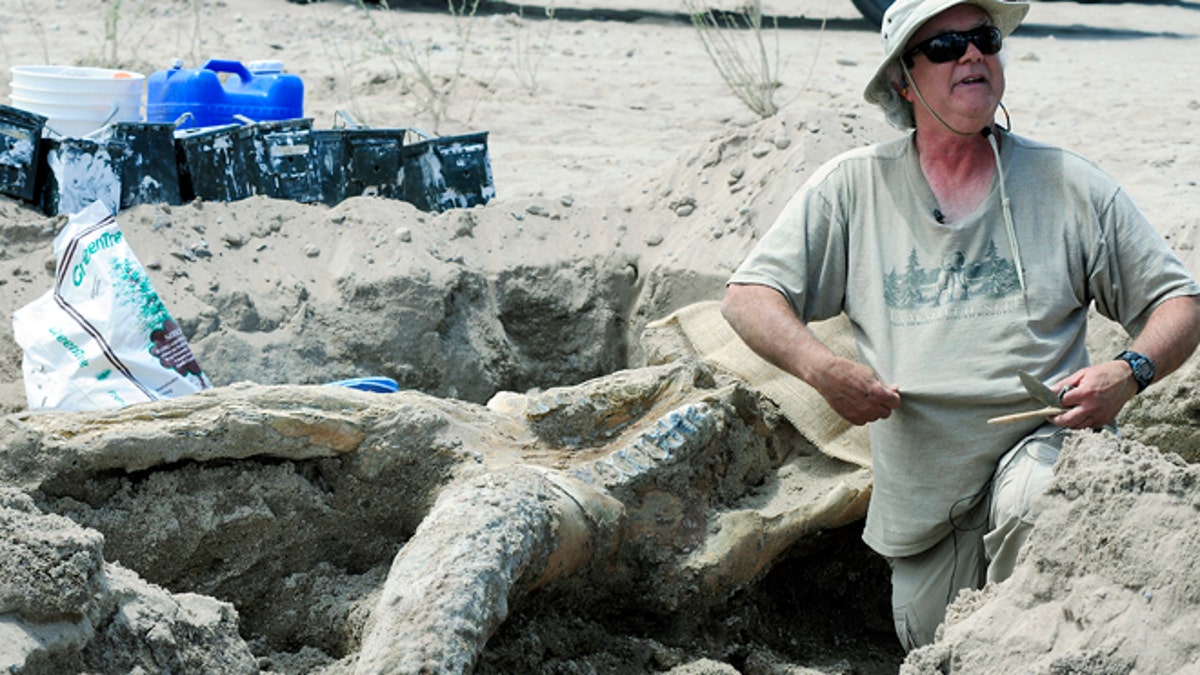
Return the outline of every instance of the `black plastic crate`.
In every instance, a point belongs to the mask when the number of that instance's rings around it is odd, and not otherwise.
[[[487,147],[487,131],[463,135],[429,138],[404,146],[402,150],[404,177],[403,199],[423,210],[438,212],[453,208],[464,208],[485,204],[496,195]]]
[[[247,175],[253,194],[302,202],[312,202],[321,201],[321,185],[315,174],[312,152],[312,119],[299,119],[259,122],[249,127],[251,143],[253,150],[249,158],[251,162]]]
[[[197,198],[209,201],[237,201],[255,195],[251,181],[248,177],[251,167],[255,165],[252,127],[238,124],[179,130],[175,132],[175,139],[182,200],[187,201]]]
[[[119,122],[104,128],[97,140],[107,145],[109,154],[117,166],[121,184],[120,205],[122,209],[146,203],[166,203],[176,205],[182,203],[173,124],[157,123]]]
[[[371,195],[395,199],[402,199],[404,177],[402,157],[406,129],[377,129],[365,127],[313,130],[313,165],[321,187],[321,201],[329,205],[334,205],[349,197]]]
[[[30,112],[7,106],[0,105],[0,193],[29,202],[35,202],[38,198],[37,184],[40,156],[40,144],[46,117]]]

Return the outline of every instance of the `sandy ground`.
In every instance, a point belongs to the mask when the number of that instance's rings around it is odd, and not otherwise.
[[[566,384],[639,362],[636,348],[603,350],[563,330],[536,343],[561,347],[497,373],[455,366],[471,348],[430,357],[418,346],[437,326],[424,326],[420,314],[392,316],[385,293],[424,297],[390,280],[416,269],[444,283],[448,266],[463,265],[507,279],[510,304],[499,309],[529,322],[531,334],[544,327],[520,310],[520,266],[606,255],[604,265],[629,270],[638,287],[607,289],[608,295],[641,294],[621,323],[630,332],[682,305],[719,297],[721,284],[805,175],[832,153],[895,135],[860,95],[880,56],[879,37],[846,0],[771,1],[765,11],[778,18],[779,115],[763,122],[730,94],[677,5],[663,0],[556,3],[553,21],[537,6],[486,7],[472,20],[455,20],[438,8],[365,13],[356,3],[337,1],[300,5],[278,0],[242,3],[3,0],[5,23],[0,29],[0,71],[21,63],[100,64],[149,73],[179,56],[191,67],[208,58],[280,60],[306,84],[305,112],[319,129],[331,127],[338,109],[376,127],[416,127],[441,135],[487,131],[497,197],[487,208],[433,216],[389,200],[355,199],[332,208],[256,198],[229,204],[191,204],[165,209],[143,205],[119,218],[165,301],[189,334],[202,364],[218,386],[249,378],[264,383],[312,383],[356,375],[389,374],[406,386],[483,403],[496,391]],[[1193,270],[1199,269],[1200,129],[1200,6],[1193,2],[1102,5],[1036,1],[1025,24],[1008,42],[1008,108],[1015,132],[1082,152],[1121,181]],[[56,220],[12,200],[0,200],[5,240],[0,263],[3,306],[8,313],[50,288],[49,243]],[[0,410],[24,409],[19,353],[7,325],[0,330]],[[506,628],[509,640],[481,665],[512,663],[528,636],[555,631],[530,614]],[[588,264],[565,264],[562,313],[591,316],[596,310],[570,294],[571,285],[598,275]],[[416,81],[422,69],[448,94],[444,111],[435,114]],[[175,254],[202,239],[213,244],[217,256],[205,264]],[[376,324],[367,311],[347,317],[338,314],[347,302],[375,303]],[[421,69],[399,57],[406,43],[419,47]],[[460,338],[468,346],[487,343],[490,336],[463,329]],[[788,591],[776,577],[765,589],[767,599]],[[883,656],[859,663],[894,663],[897,655],[885,648]]]

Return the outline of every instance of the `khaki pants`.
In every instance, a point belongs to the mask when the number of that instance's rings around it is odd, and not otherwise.
[[[946,607],[962,589],[979,589],[986,582],[1000,582],[1012,574],[1020,547],[1027,538],[1033,526],[1029,513],[1033,499],[1042,493],[1051,479],[1066,430],[1044,427],[1016,445],[998,462],[997,469],[978,504],[954,520],[954,530],[930,549],[913,556],[888,559],[892,569],[893,613],[897,634],[908,651],[932,642],[937,628],[944,618]]]

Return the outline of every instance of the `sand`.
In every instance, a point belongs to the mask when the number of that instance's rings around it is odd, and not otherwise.
[[[179,56],[191,67],[208,58],[281,60],[305,81],[305,112],[319,129],[331,127],[339,109],[374,127],[417,127],[438,136],[486,131],[497,197],[485,207],[430,215],[396,200],[357,198],[332,207],[256,197],[242,201],[140,206],[118,215],[122,228],[214,383],[315,384],[348,377],[382,374],[431,395],[484,404],[497,392],[564,386],[644,363],[638,336],[646,324],[694,302],[719,299],[723,281],[809,172],[835,153],[896,135],[860,95],[881,54],[877,35],[846,0],[768,2],[765,11],[779,17],[777,115],[762,121],[728,91],[677,4],[661,1],[556,2],[553,21],[538,7],[486,7],[473,19],[453,19],[441,8],[415,8],[367,13],[351,2],[121,3],[119,20],[105,28],[113,3],[8,0],[0,40],[0,65],[103,63],[149,74]],[[1193,270],[1199,269],[1198,239],[1200,80],[1200,13],[1191,3],[1102,5],[1036,1],[1025,24],[1008,42],[1006,106],[1015,132],[1082,152],[1119,180]],[[61,221],[14,200],[2,199],[1,303],[8,314],[45,292],[52,282],[51,238]],[[1139,404],[1126,429],[1132,436],[1195,461],[1193,370],[1191,364]],[[19,350],[7,325],[0,327],[0,411],[25,410]],[[413,67],[398,56],[406,43],[418,45],[422,66],[448,95],[440,102],[424,97]],[[1120,348],[1123,336],[1099,326],[1090,339],[1099,356]],[[517,653],[526,634],[518,633],[508,649]]]

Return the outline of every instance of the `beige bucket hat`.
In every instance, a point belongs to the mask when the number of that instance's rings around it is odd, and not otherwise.
[[[891,67],[899,58],[911,38],[926,21],[945,10],[958,4],[970,4],[978,6],[987,12],[995,26],[1007,37],[1017,28],[1029,10],[1029,3],[1003,0],[897,0],[886,11],[882,24],[881,33],[885,56],[874,76],[864,90],[864,99],[873,104],[881,104],[891,91]]]

